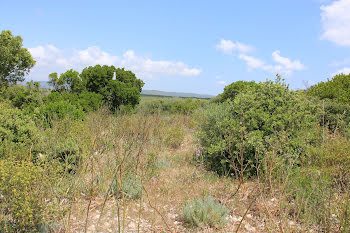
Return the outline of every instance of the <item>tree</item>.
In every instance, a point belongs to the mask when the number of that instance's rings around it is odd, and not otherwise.
[[[114,71],[115,73],[116,69],[114,66],[109,66],[105,65],[103,66],[97,65],[95,66],[91,66],[83,69],[82,74],[81,72],[81,77],[85,85],[87,90],[93,92],[102,94],[102,93],[109,82],[109,81],[113,79]]]
[[[136,78],[136,76],[133,72],[111,66],[103,66],[97,65],[93,67],[92,66],[85,68],[82,72],[80,76],[87,90],[88,91],[97,93],[102,95],[107,103],[113,110],[118,109],[120,105],[129,105],[134,106],[139,103],[140,97],[140,93],[144,84],[142,80]],[[115,73],[115,80],[113,78]]]
[[[58,73],[51,73],[49,76],[50,81],[49,82],[54,88],[58,92],[62,94],[84,94],[85,97],[94,97],[96,103],[99,103],[101,95],[105,103],[107,103],[113,111],[117,109],[122,105],[128,105],[133,107],[140,102],[140,93],[144,84],[142,80],[136,78],[136,76],[133,72],[125,70],[124,68],[116,68],[113,66],[99,65],[84,68],[81,74],[71,69],[62,74],[58,77]]]
[[[29,73],[30,69],[35,65],[35,61],[29,52],[26,48],[22,48],[22,38],[19,36],[14,37],[10,31],[6,30],[1,32],[0,37],[0,87],[6,87],[10,84],[14,84],[19,81],[23,81],[25,75]]]

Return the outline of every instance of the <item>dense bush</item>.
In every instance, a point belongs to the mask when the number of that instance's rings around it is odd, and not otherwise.
[[[19,162],[15,162],[11,160],[0,160],[0,232],[38,232],[43,225],[49,223],[55,211],[55,208],[52,202],[47,198],[48,186],[50,180],[44,176],[44,169],[33,164],[34,163],[23,161]]]
[[[198,112],[198,136],[201,144],[204,148],[202,155],[204,160],[209,168],[223,174],[227,174],[235,172],[244,168],[247,173],[253,175],[256,171],[256,165],[260,163],[262,156],[268,151],[274,150],[276,155],[282,156],[289,160],[296,160],[304,153],[306,146],[316,140],[316,135],[312,131],[317,124],[320,110],[309,100],[302,94],[291,91],[282,81],[278,80],[276,82],[268,81],[261,83],[253,89],[249,89],[237,95],[233,101],[228,101],[221,104],[212,104],[204,108]]]
[[[53,102],[49,102],[41,107],[39,110],[39,115],[38,117],[42,119],[44,122],[44,124],[48,124],[48,126],[51,126],[53,120],[62,119],[66,117],[71,117],[76,120],[81,120],[85,118],[85,114],[83,110],[80,106],[72,105],[69,101],[63,100],[60,101]]]
[[[222,102],[229,99],[233,100],[237,95],[249,89],[253,89],[257,87],[258,85],[256,82],[252,81],[236,81],[238,82],[234,82],[224,88],[224,92],[218,96],[220,96],[221,103]]]
[[[182,216],[183,220],[187,226],[192,227],[196,227],[206,225],[213,227],[223,227],[227,222],[226,217],[228,213],[228,209],[224,206],[219,203],[215,202],[212,197],[208,196],[201,199],[196,199],[191,202],[186,202],[184,206]]]
[[[11,106],[6,103],[0,103],[0,158],[7,157],[11,151],[15,154],[19,156],[23,156],[22,151],[27,147],[29,152],[30,145],[37,142],[39,137],[39,132],[31,116],[27,115],[21,110]]]
[[[346,75],[347,74],[338,74],[331,79],[326,82],[320,82],[317,84],[313,86],[307,91],[308,95],[320,97],[322,99],[331,99],[336,100],[336,101],[341,103],[350,104],[350,74]]]
[[[327,99],[320,101],[318,105],[322,106],[324,112],[322,114],[322,118],[320,118],[320,125],[325,127],[332,131],[333,132],[341,132],[342,134],[346,134],[346,132],[350,127],[350,105],[348,104],[340,103],[333,100]]]
[[[337,186],[343,190],[350,189],[350,141],[338,135],[331,135],[331,137],[326,140],[326,142],[319,146],[315,147],[310,147],[308,152],[310,157],[309,158],[310,164],[318,169],[331,178]]]

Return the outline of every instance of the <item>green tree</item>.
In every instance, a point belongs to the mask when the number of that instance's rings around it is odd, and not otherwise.
[[[102,95],[104,99],[109,105],[113,110],[118,109],[122,105],[129,105],[133,107],[139,103],[140,97],[140,93],[144,84],[142,80],[136,78],[136,76],[133,72],[111,66],[103,66],[97,65],[93,67],[88,67],[83,70],[80,76],[82,80],[85,85],[87,91],[94,92]],[[115,74],[115,80],[113,78]]]
[[[81,72],[81,77],[88,91],[98,93],[103,93],[105,88],[107,85],[113,78],[114,73],[116,70],[114,66],[110,66],[104,65],[105,66],[97,65],[95,66],[91,66],[83,69],[82,74]]]
[[[14,84],[19,81],[23,81],[25,75],[29,73],[30,69],[34,66],[35,62],[28,50],[26,48],[22,48],[22,38],[19,36],[14,37],[10,31],[6,30],[1,32],[0,37],[0,87],[6,87],[10,84]]]

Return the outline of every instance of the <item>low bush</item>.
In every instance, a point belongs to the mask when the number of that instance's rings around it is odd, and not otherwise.
[[[314,147],[310,147],[308,151],[311,166],[315,167],[331,178],[338,187],[343,190],[348,190],[350,187],[350,141],[344,138],[339,135],[332,135],[320,146]]]
[[[15,162],[11,160],[0,160],[0,232],[38,232],[41,227],[53,220],[53,217],[56,210],[54,204],[48,198],[49,185],[50,181],[44,174],[44,170],[30,162],[23,161],[19,162]]]
[[[121,186],[120,178],[119,179],[114,181],[112,185],[112,189],[113,193],[116,198],[121,198],[123,197],[127,199],[133,200],[138,199],[142,196],[143,188],[141,182],[139,178],[133,174],[130,173],[123,177],[123,182]]]
[[[277,155],[294,160],[299,158],[305,152],[307,145],[317,142],[319,139],[313,131],[319,122],[320,112],[320,106],[316,105],[309,100],[304,94],[292,91],[278,78],[276,82],[268,81],[260,84],[253,89],[249,89],[245,92],[238,94],[233,101],[228,101],[221,104],[211,104],[198,111],[196,118],[197,120],[198,137],[201,145],[204,149],[201,154],[208,168],[222,174],[230,174],[239,170],[243,167],[246,174],[252,175],[256,174],[256,165],[260,163],[262,158],[266,152],[274,150]]]
[[[196,199],[191,202],[186,202],[183,209],[182,217],[185,224],[189,227],[197,227],[201,226],[206,225],[217,228],[225,226],[227,222],[226,217],[228,213],[228,209],[224,206],[219,203],[215,202],[213,198],[208,196],[201,199]]]
[[[11,106],[6,103],[0,103],[0,158],[4,158],[12,155],[19,158],[22,158],[24,154],[22,153],[25,149],[27,156],[29,153],[29,149],[32,144],[37,142],[39,138],[39,131],[35,125],[35,123],[32,118],[32,117],[26,114],[21,110]]]

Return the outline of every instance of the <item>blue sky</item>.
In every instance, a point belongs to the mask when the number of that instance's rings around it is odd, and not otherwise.
[[[37,61],[28,78],[35,80],[46,80],[50,72],[63,72],[71,68],[81,71],[84,67],[97,64],[113,65],[131,70],[146,83],[144,89],[212,94],[221,93],[225,85],[238,80],[248,80],[263,81],[267,79],[274,79],[276,73],[280,73],[294,90],[325,80],[338,72],[350,73],[350,0],[286,0],[208,1],[182,0],[104,1],[34,1],[1,1],[0,18],[0,30],[11,30],[14,35],[20,35],[23,39],[24,46],[28,48]]]

